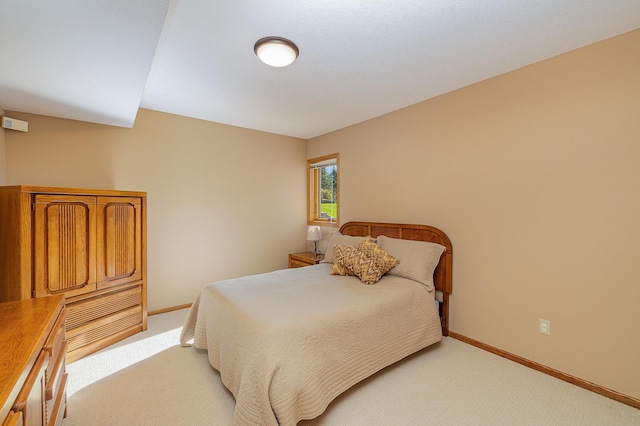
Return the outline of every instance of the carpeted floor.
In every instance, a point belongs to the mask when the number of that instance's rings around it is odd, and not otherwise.
[[[517,364],[451,338],[445,340],[387,368],[338,397],[318,419],[301,422],[300,426],[323,425],[636,425],[640,426],[640,411]],[[178,346],[179,331],[188,310],[182,310],[149,317],[149,330],[69,365],[68,414],[63,426],[229,425],[233,414],[234,398],[221,384],[219,374],[209,366],[205,352]]]

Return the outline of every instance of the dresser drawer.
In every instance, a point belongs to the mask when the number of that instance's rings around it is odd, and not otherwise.
[[[57,358],[50,358],[49,365],[47,368],[47,374],[45,377],[45,401],[49,401],[55,399],[58,394],[65,391],[61,386],[63,376],[66,374],[65,356],[67,349],[67,342],[64,342],[62,349],[57,355]]]
[[[305,262],[295,259],[290,259],[289,262],[289,266],[290,268],[294,268],[310,266],[311,264],[312,263]]]
[[[114,289],[99,290],[96,295],[83,295],[76,298],[69,299],[67,305],[68,313],[66,321],[66,338],[68,343],[67,364],[74,361],[131,335],[146,329],[146,316],[144,292],[141,281],[132,285],[128,284]]]
[[[50,334],[45,342],[43,349],[45,351],[49,354],[50,361],[46,371],[45,378],[47,382],[51,381],[53,376],[55,375],[55,369],[60,369],[60,363],[64,364],[64,358],[66,353],[65,330],[65,319],[66,321],[67,310],[63,309],[58,317]],[[64,365],[61,366],[64,370]]]
[[[60,425],[66,411],[66,370],[65,359],[67,345],[65,339],[65,326],[66,312],[64,308],[65,297],[61,296],[49,296],[0,304],[0,336],[6,350],[0,351],[0,377],[11,378],[0,384],[0,404],[2,411],[0,418],[1,426],[16,425],[43,426]]]
[[[38,356],[34,365],[29,374],[12,407],[13,411],[22,412],[24,422],[32,425],[46,424],[44,421],[45,416],[42,396],[45,379],[45,371],[49,361],[49,357],[47,351],[41,351]]]
[[[103,294],[75,302],[71,302],[67,304],[68,316],[67,314],[66,327],[67,331],[99,319],[116,313],[132,307],[140,305],[142,291],[140,285],[122,290]],[[70,350],[73,350],[70,344]]]
[[[66,387],[67,377],[65,359],[68,345],[65,339],[65,322],[67,315],[67,310],[63,309],[57,320],[51,333],[45,343],[43,350],[49,354],[49,362],[45,372],[45,386],[44,390],[45,412],[45,419],[47,425],[61,424],[62,418],[66,405]]]
[[[92,344],[135,326],[142,326],[142,310],[141,306],[135,306],[125,310],[95,320],[72,329],[67,330],[68,353],[71,355],[76,350]]]
[[[312,252],[302,252],[298,253],[289,253],[288,268],[296,268],[309,266],[317,264],[324,259],[324,255],[317,255]]]
[[[54,398],[46,400],[45,404],[46,420],[47,426],[61,425],[66,411],[66,390],[68,375],[65,371],[60,375],[60,379],[57,385],[58,392],[53,393]]]

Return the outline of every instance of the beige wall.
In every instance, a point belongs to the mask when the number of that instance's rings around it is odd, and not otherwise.
[[[413,106],[309,141],[307,158],[339,152],[341,163],[341,220],[365,220],[431,224],[445,230],[453,241],[454,271],[450,326],[453,331],[636,398],[640,398],[640,162],[640,29],[462,89]],[[538,334],[538,318],[551,320],[551,337]]]
[[[306,249],[306,221],[306,143],[302,140],[140,109],[133,130],[14,112],[10,115],[29,122],[29,133],[6,132],[7,184],[26,184],[54,186],[148,191],[148,298],[150,310],[190,303],[205,284],[215,280],[286,268],[288,252]]]
[[[3,185],[5,181],[5,129],[0,126],[0,185]],[[4,116],[4,111],[0,106],[0,116]]]

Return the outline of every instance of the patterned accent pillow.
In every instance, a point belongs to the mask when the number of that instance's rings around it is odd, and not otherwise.
[[[356,246],[368,237],[362,236],[355,236],[343,235],[338,232],[333,234],[330,239],[326,249],[325,256],[321,263],[335,263],[335,253],[334,248],[336,245],[347,246]]]
[[[357,248],[353,246],[349,246],[335,245],[334,248],[334,261],[330,275],[351,276],[355,276],[354,272],[349,269],[344,265],[343,260],[346,255]]]
[[[369,238],[368,238],[350,250],[344,249],[344,255],[340,262],[335,263],[341,263],[358,277],[364,284],[371,285],[375,284],[383,275],[394,267],[400,262],[382,249]]]

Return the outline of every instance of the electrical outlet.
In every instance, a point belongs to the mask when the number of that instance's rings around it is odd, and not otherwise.
[[[551,334],[550,325],[550,321],[542,319],[539,319],[539,333],[546,335],[550,335]]]

